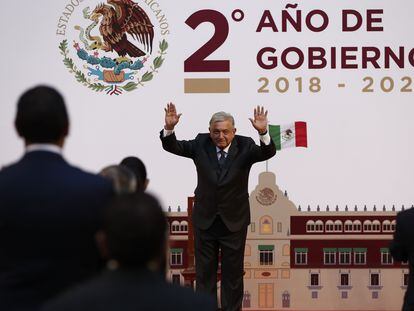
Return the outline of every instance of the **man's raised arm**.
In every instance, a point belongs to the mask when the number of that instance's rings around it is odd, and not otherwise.
[[[266,160],[274,156],[276,152],[276,148],[269,134],[268,129],[268,117],[267,119],[268,111],[264,111],[264,107],[257,106],[254,110],[254,117],[249,119],[252,125],[258,132],[260,139],[261,147],[255,146],[254,158],[253,161],[257,162]]]
[[[177,114],[176,108],[174,104],[170,102],[171,103],[168,103],[166,108],[164,108],[165,114],[164,136],[164,137],[167,136],[171,135],[174,131],[175,126],[177,125],[179,121],[182,114]]]
[[[174,104],[170,102],[164,110],[165,112],[165,124],[163,129],[160,134],[160,138],[161,138],[163,149],[174,154],[181,156],[192,158],[193,156],[194,144],[194,140],[188,141],[178,141],[175,136],[174,129],[178,123],[182,114],[181,113],[177,114],[176,108]]]

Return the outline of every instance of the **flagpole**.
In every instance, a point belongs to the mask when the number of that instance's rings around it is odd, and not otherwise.
[[[266,172],[268,172],[268,160],[266,160]]]

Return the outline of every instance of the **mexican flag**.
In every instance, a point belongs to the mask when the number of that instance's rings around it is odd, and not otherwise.
[[[291,124],[283,125],[269,125],[269,131],[270,135],[274,142],[277,150],[293,147],[307,147],[307,126],[306,122],[301,121],[297,121]]]

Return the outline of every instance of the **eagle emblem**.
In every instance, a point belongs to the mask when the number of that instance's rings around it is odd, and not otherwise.
[[[287,141],[293,139],[294,135],[293,131],[290,129],[288,129],[284,131],[282,136],[285,141]]]
[[[97,3],[91,11],[90,6],[82,8],[78,7],[76,12],[81,16],[83,22],[72,25],[74,40],[66,39],[62,40],[59,45],[59,50],[64,57],[63,62],[70,72],[74,74],[77,81],[97,92],[105,92],[110,95],[119,95],[123,93],[132,91],[152,80],[164,62],[168,43],[165,37],[170,31],[160,31],[160,27],[153,26],[160,19],[155,15],[151,18],[144,9],[147,4],[144,2],[142,7],[132,0],[107,0],[106,3]],[[153,53],[155,40],[159,40],[157,53]],[[74,50],[70,49],[69,41],[72,41]],[[165,27],[165,14],[163,14],[163,27]],[[147,11],[153,13],[148,7]],[[76,15],[72,11],[70,15]],[[77,66],[78,62],[82,66]]]
[[[256,196],[256,200],[262,205],[267,206],[271,205],[276,201],[277,197],[273,190],[269,188],[265,188],[261,190],[260,189]]]
[[[96,21],[102,17],[101,23],[99,29],[100,35],[102,36],[104,43],[102,47],[105,51],[111,51],[115,50],[119,56],[141,57],[147,54],[127,39],[127,33],[143,44],[147,52],[151,52],[154,36],[154,27],[145,11],[136,3],[129,0],[107,0],[109,5],[103,4],[99,4],[91,14],[90,19]]]

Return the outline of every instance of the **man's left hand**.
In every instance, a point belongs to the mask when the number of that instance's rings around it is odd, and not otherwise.
[[[264,107],[257,106],[254,110],[254,119],[250,118],[249,119],[251,122],[253,126],[259,133],[260,134],[265,134],[267,131],[268,125],[268,121],[267,117],[268,111],[264,111]]]

